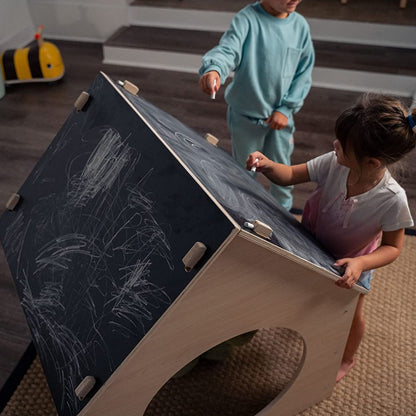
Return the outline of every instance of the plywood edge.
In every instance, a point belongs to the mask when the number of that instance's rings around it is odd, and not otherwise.
[[[220,210],[229,220],[233,225],[235,227],[239,227],[239,225],[216,199],[205,186],[193,173],[183,162],[182,160],[175,152],[149,123],[146,119],[133,105],[122,93],[116,85],[104,72],[100,71],[100,73],[113,87],[117,92],[123,99],[141,119],[146,125],[155,135],[163,144],[174,157],[188,173],[208,196]]]
[[[322,267],[319,266],[288,251],[274,244],[243,229],[240,230],[238,237],[254,242],[266,249],[270,251],[274,252],[303,266],[335,282],[339,279],[339,276]],[[352,289],[360,293],[367,294],[368,290],[356,284]]]

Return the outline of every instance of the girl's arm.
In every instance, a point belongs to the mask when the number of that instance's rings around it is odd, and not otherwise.
[[[256,171],[261,172],[270,180],[276,184],[283,186],[293,185],[310,181],[309,174],[306,163],[290,166],[274,162],[269,159],[260,152],[257,151],[250,154],[246,162],[246,168],[250,171],[252,167],[256,167]]]
[[[381,267],[391,263],[398,257],[401,251],[404,239],[404,229],[394,230],[396,231],[384,232],[382,234],[382,240],[380,246],[373,252],[369,254],[353,258],[346,258],[337,260],[334,266],[342,266],[347,267],[343,276],[335,283],[345,288],[352,288],[359,278],[363,271],[369,270]]]

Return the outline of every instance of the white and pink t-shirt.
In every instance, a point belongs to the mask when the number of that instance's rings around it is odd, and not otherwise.
[[[362,194],[347,198],[347,180],[350,169],[338,163],[334,152],[330,152],[306,162],[311,181],[317,182],[317,187],[305,205],[302,222],[336,259],[348,257],[355,257],[370,253],[377,248],[382,231],[390,231],[413,226],[413,222],[404,189],[393,179],[387,170],[382,180],[372,189]],[[371,277],[371,272],[364,272],[360,278],[360,283],[369,288],[369,281]]]

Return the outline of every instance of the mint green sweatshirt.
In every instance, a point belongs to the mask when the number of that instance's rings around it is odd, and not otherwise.
[[[218,45],[206,53],[202,60],[202,65],[199,71],[200,75],[212,70],[218,71],[222,85],[233,70],[234,76],[225,93],[225,99],[232,108],[242,114],[261,119],[269,118],[273,111],[278,111],[289,117],[300,109],[311,86],[311,75],[314,62],[314,51],[308,24],[304,18],[296,12],[292,13],[285,19],[279,19],[267,13],[258,2],[247,6],[235,15],[228,30],[224,33]]]

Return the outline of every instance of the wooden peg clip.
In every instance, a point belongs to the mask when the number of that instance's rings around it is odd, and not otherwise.
[[[78,98],[76,100],[74,104],[74,106],[78,112],[82,110],[88,101],[90,96],[87,92],[83,91],[82,91]]]
[[[92,376],[86,376],[76,388],[75,393],[79,400],[84,400],[84,399],[92,389],[94,386],[96,382],[95,378]]]
[[[13,211],[17,205],[20,200],[20,195],[16,193],[13,193],[10,197],[6,204],[6,209],[10,210],[8,211]]]
[[[247,222],[244,223],[244,226],[251,229],[257,234],[262,237],[267,239],[271,239],[272,231],[271,227],[270,227],[266,224],[256,219],[253,223]]]
[[[120,85],[126,90],[132,94],[136,96],[139,91],[139,88],[134,84],[126,80],[124,81],[118,81],[119,85]]]
[[[219,139],[217,138],[213,135],[209,133],[206,133],[205,135],[205,139],[210,143],[215,146],[219,143]]]
[[[185,266],[185,271],[190,272],[200,260],[203,256],[205,253],[207,248],[204,244],[200,242],[196,242],[183,258],[182,261],[183,262]]]

